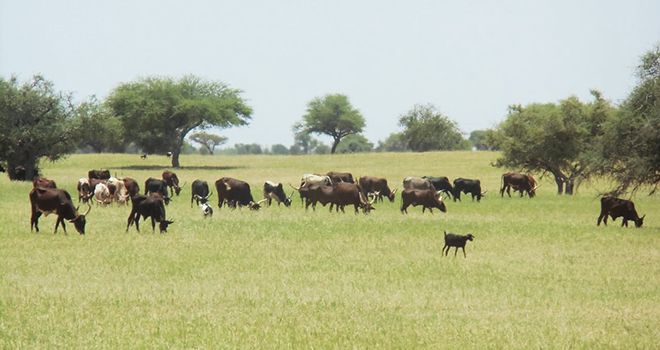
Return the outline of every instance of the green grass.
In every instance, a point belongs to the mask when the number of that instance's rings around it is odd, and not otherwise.
[[[29,232],[29,183],[11,183],[3,176],[0,185],[0,348],[569,348],[657,348],[660,338],[660,199],[639,194],[634,200],[640,214],[648,214],[643,229],[620,228],[620,219],[606,227],[595,227],[599,210],[598,191],[607,188],[603,182],[583,186],[575,197],[556,196],[553,182],[544,178],[537,199],[500,198],[498,192],[501,170],[488,166],[498,154],[485,152],[442,152],[417,154],[374,154],[291,157],[263,156],[218,157],[184,156],[178,175],[188,186],[166,209],[175,222],[166,235],[152,234],[150,225],[142,224],[142,232],[124,232],[129,207],[94,207],[88,217],[87,235],[79,236],[69,224],[69,234],[52,234],[55,216],[41,217],[39,234]],[[355,175],[385,176],[396,186],[404,176],[429,174],[480,178],[489,195],[479,204],[465,198],[462,203],[448,202],[448,213],[421,214],[421,208],[409,208],[409,215],[399,214],[400,199],[378,205],[370,216],[329,213],[327,208],[305,212],[296,194],[292,208],[272,207],[259,211],[216,209],[212,219],[203,219],[197,208],[190,208],[189,185],[197,177],[212,182],[225,175],[251,182],[255,197],[260,197],[260,186],[267,179],[296,184],[302,173],[349,170]],[[56,163],[44,163],[44,173],[75,196],[75,184],[89,169],[107,167],[120,176],[132,176],[142,183],[149,176],[158,177],[168,163],[164,156],[142,160],[136,155],[76,155]],[[467,258],[441,257],[442,230],[476,235],[467,247]]]

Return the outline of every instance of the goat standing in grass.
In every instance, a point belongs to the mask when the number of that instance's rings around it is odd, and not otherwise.
[[[451,247],[455,247],[455,256],[456,258],[457,249],[460,247],[463,251],[464,257],[466,257],[465,248],[466,243],[468,240],[473,241],[474,237],[471,233],[464,236],[451,233],[444,232],[444,236],[445,244],[442,251],[446,257]],[[446,247],[446,252],[445,250]]]

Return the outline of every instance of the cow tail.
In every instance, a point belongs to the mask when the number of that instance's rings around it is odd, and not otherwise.
[[[501,193],[503,194],[504,184],[504,173],[501,177],[501,181],[500,192]],[[514,193],[515,195],[515,192]]]

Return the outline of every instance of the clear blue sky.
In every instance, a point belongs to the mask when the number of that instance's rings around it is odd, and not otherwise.
[[[431,103],[457,123],[464,132],[491,127],[504,118],[508,105],[558,101],[572,94],[588,100],[590,88],[600,89],[615,104],[625,98],[635,84],[634,70],[642,54],[660,43],[660,1],[381,1],[302,1],[64,1],[0,0],[0,75],[28,79],[33,73],[42,73],[61,90],[73,92],[79,100],[93,94],[102,99],[118,84],[151,75],[181,76],[190,73],[212,80],[220,80],[245,91],[243,95],[254,109],[253,120],[249,126],[218,131],[229,138],[229,143],[292,144],[291,126],[303,116],[308,101],[328,93],[345,93],[367,120],[365,134],[373,143],[398,130],[398,117],[417,103]]]

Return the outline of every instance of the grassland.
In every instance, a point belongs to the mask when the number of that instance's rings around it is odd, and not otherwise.
[[[29,183],[11,183],[3,176],[0,184],[0,348],[494,348],[657,348],[660,340],[660,199],[640,194],[634,199],[640,214],[648,214],[643,229],[595,226],[600,204],[596,193],[606,187],[603,183],[584,185],[574,197],[557,196],[552,181],[544,178],[537,199],[500,198],[498,192],[501,170],[489,166],[496,153],[451,152],[443,153],[287,157],[265,156],[216,157],[184,156],[178,176],[189,185],[196,177],[211,182],[224,175],[240,178],[252,183],[254,196],[260,196],[260,184],[267,179],[295,184],[302,173],[332,170],[387,177],[395,185],[406,175],[442,175],[480,178],[489,195],[481,202],[448,203],[448,213],[421,214],[421,208],[410,208],[408,216],[398,213],[399,201],[382,203],[370,216],[328,213],[327,209],[305,212],[296,196],[292,208],[272,207],[259,211],[216,209],[213,219],[203,219],[197,208],[190,208],[189,186],[166,208],[175,222],[166,235],[153,234],[147,224],[139,234],[133,229],[124,233],[129,207],[94,207],[88,218],[87,235],[79,236],[69,224],[69,234],[52,234],[55,222],[53,215],[40,220],[41,233],[29,233]],[[168,164],[164,156],[141,160],[137,155],[76,155],[55,163],[44,163],[44,174],[74,194],[76,181],[92,168],[111,168],[118,176],[132,176],[142,183],[149,175],[158,177]],[[441,257],[442,230],[476,235],[467,247],[467,258]]]

